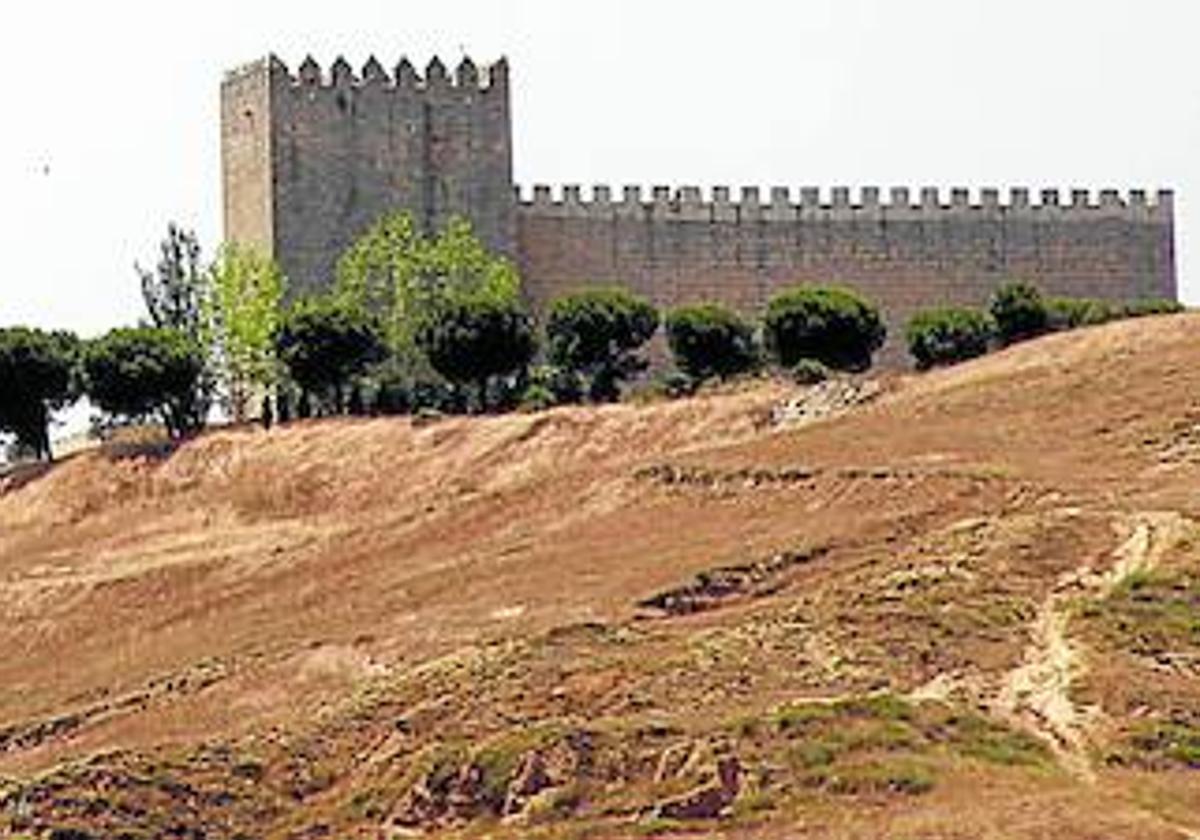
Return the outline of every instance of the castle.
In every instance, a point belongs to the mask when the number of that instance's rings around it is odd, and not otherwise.
[[[624,187],[619,196],[599,185],[586,198],[578,186],[536,186],[526,195],[513,183],[509,69],[504,59],[482,69],[465,58],[452,73],[435,57],[420,75],[406,59],[390,72],[372,57],[358,74],[340,57],[326,72],[309,57],[294,74],[273,55],[227,74],[221,92],[225,239],[261,245],[278,260],[296,290],[316,289],[331,283],[338,257],[366,228],[388,211],[407,208],[430,231],[456,213],[469,218],[486,244],[516,261],[534,307],[589,282],[618,282],[664,305],[716,299],[748,313],[760,310],[774,290],[803,282],[840,282],[857,289],[881,305],[889,326],[891,357],[898,357],[897,338],[914,310],[937,304],[981,304],[998,284],[1015,277],[1034,282],[1049,294],[1122,299],[1177,296],[1172,193],[1072,190],[1066,202],[1057,190],[1012,189],[1004,200],[995,188],[978,191],[892,188],[885,199],[878,188],[818,190],[744,187],[735,199],[727,187],[714,187],[707,198],[698,187],[655,187],[645,196],[638,187]]]

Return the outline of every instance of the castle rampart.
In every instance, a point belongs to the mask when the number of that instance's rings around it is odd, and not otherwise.
[[[1160,191],[1152,202],[1144,192],[1072,190],[1065,205],[1058,190],[1042,190],[1035,205],[1028,189],[978,191],[893,188],[886,193],[877,187],[820,189],[742,188],[736,200],[728,187],[714,187],[706,197],[699,188],[625,187],[618,194],[608,187],[595,187],[586,201],[579,186],[566,186],[557,194],[541,185],[518,197],[518,251],[527,288],[534,301],[546,300],[595,279],[614,278],[663,305],[706,299],[721,300],[748,312],[760,311],[771,294],[783,287],[804,282],[840,282],[857,288],[883,306],[893,337],[888,350],[895,357],[902,326],[916,309],[943,303],[982,304],[997,285],[1011,278],[1026,278],[1052,294],[1114,298],[1175,297],[1172,193]]]
[[[817,188],[712,187],[593,188],[536,186],[524,195],[513,187],[508,66],[503,60],[482,69],[466,58],[451,72],[436,58],[420,74],[404,59],[389,71],[373,57],[357,72],[341,58],[325,70],[309,58],[293,73],[273,56],[229,74],[221,90],[226,238],[263,244],[277,257],[295,288],[309,289],[330,283],[337,258],[361,232],[387,211],[408,209],[431,231],[453,214],[467,215],[489,246],[516,259],[534,305],[590,282],[624,283],[664,306],[699,300],[720,300],[752,314],[781,287],[808,282],[840,282],[857,288],[882,305],[891,331],[888,355],[896,360],[903,326],[914,310],[935,304],[982,304],[998,284],[1015,277],[1035,282],[1049,294],[1109,298],[1176,297],[1173,203],[1171,192],[1010,189]]]

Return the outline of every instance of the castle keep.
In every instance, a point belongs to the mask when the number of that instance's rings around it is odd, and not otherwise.
[[[1122,299],[1176,296],[1172,193],[1073,190],[1065,197],[1056,190],[954,190],[861,188],[740,190],[654,187],[648,195],[636,187],[594,187],[586,198],[578,186],[536,187],[524,194],[513,183],[508,66],[503,60],[481,70],[467,58],[451,73],[435,58],[421,75],[405,60],[389,72],[373,58],[357,73],[341,58],[326,72],[309,58],[293,74],[274,56],[229,73],[221,88],[225,239],[261,245],[278,260],[295,289],[314,289],[331,283],[338,255],[385,212],[406,208],[431,231],[453,214],[466,215],[487,244],[516,261],[534,306],[589,282],[620,282],[663,306],[713,299],[753,313],[780,287],[807,282],[840,282],[858,289],[882,306],[894,341],[915,309],[943,303],[982,304],[997,285],[1013,277],[1033,281],[1050,294]]]

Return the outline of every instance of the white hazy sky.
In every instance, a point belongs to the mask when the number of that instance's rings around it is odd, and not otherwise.
[[[43,2],[6,8],[0,39],[3,120],[0,134],[0,324],[27,322],[93,334],[142,314],[133,261],[151,262],[169,219],[197,229],[209,253],[220,240],[218,88],[225,69],[273,51],[293,67],[309,52],[325,66],[342,53],[358,68],[371,53],[390,67],[405,53],[421,66],[434,53],[455,64],[464,51],[482,63],[507,54],[512,64],[516,173],[518,182],[700,185],[997,186],[1177,189],[1179,272],[1184,299],[1200,304],[1200,183],[1200,4],[1187,0],[686,0],[375,2],[208,0],[204,2]]]

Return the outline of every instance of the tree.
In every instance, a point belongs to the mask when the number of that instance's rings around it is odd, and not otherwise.
[[[699,381],[714,377],[726,378],[754,368],[758,359],[753,328],[735,312],[719,304],[703,303],[677,308],[669,312],[665,320],[668,343],[677,366],[692,379]]]
[[[302,391],[302,399],[306,401],[312,396],[331,401],[335,412],[342,413],[347,388],[355,377],[362,375],[368,367],[384,358],[386,353],[378,318],[364,309],[331,295],[298,299],[285,313],[277,337],[277,352],[294,382]]]
[[[488,383],[494,377],[514,374],[525,370],[537,349],[531,320],[517,301],[507,301],[484,295],[448,302],[430,316],[417,332],[417,343],[437,372],[455,384],[476,384],[481,410],[488,409]]]
[[[645,369],[647,365],[635,352],[652,337],[659,324],[659,313],[650,303],[619,287],[587,289],[552,301],[547,314],[546,331],[549,360],[587,378],[589,395],[593,401],[610,401],[619,398],[619,382]]]
[[[257,249],[229,243],[223,247],[211,272],[211,294],[207,307],[217,354],[232,416],[238,422],[245,420],[252,398],[276,384],[279,370],[275,341],[281,317],[281,302],[285,287],[285,279],[276,263]]]
[[[194,400],[197,383],[204,369],[204,356],[198,343],[183,331],[171,328],[142,326],[134,328],[117,328],[88,344],[84,353],[84,370],[87,397],[108,414],[137,420],[157,413],[172,437],[181,437],[199,429],[204,421],[194,413]]]
[[[196,381],[190,405],[181,405],[179,410],[190,414],[186,424],[194,429],[202,426],[210,408],[214,387],[214,379],[208,367],[207,356],[211,343],[207,313],[210,284],[209,274],[201,266],[201,250],[196,234],[172,223],[168,225],[167,235],[159,245],[159,259],[153,271],[134,265],[140,277],[143,300],[152,325],[161,328],[178,330],[200,349],[206,366]]]
[[[0,328],[0,430],[15,435],[18,445],[30,449],[39,458],[53,459],[48,428],[52,413],[74,401],[77,396],[75,371],[79,349],[76,336],[63,332],[49,333],[25,327]]]
[[[1035,285],[1019,282],[1012,282],[999,287],[991,298],[990,311],[997,325],[997,333],[1002,344],[1007,345],[1041,335],[1049,329],[1049,313],[1040,291]]]
[[[415,347],[416,333],[434,312],[458,300],[480,296],[515,302],[519,296],[520,277],[509,261],[490,252],[475,235],[469,222],[459,217],[451,218],[444,229],[432,238],[420,236],[410,214],[399,212],[384,217],[355,242],[338,262],[336,294],[350,304],[382,315],[385,319],[388,343],[399,355],[411,354]]]
[[[805,286],[782,291],[770,300],[764,320],[764,331],[767,348],[782,367],[790,368],[803,359],[814,359],[836,370],[860,371],[870,367],[873,355],[882,345],[886,337],[886,330],[876,306],[851,290],[836,286]]]
[[[971,307],[943,307],[919,311],[913,317],[906,327],[906,338],[910,354],[914,357],[918,369],[927,369],[935,366],[952,364],[986,354],[996,331],[995,322],[988,313]]]

